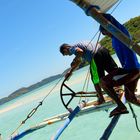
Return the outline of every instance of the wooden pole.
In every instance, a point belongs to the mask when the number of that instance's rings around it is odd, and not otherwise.
[[[128,47],[133,50],[140,56],[140,46],[132,40],[126,35],[115,26],[109,21],[104,17],[103,16],[100,10],[99,10],[95,7],[93,6],[88,2],[84,0],[70,0],[76,4],[85,11],[87,15],[92,17],[93,18],[108,31],[114,36]]]

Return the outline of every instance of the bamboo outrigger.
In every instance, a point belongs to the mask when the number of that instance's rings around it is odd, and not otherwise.
[[[71,113],[69,112],[64,112],[66,113],[59,114],[57,115],[46,119],[42,122],[34,126],[33,126],[26,130],[20,133],[15,133],[15,134],[11,136],[10,140],[18,140],[26,135],[31,133],[37,130],[47,126],[50,125],[54,124],[58,122],[66,120]],[[106,103],[96,106],[93,104],[96,104],[96,101],[92,101],[88,102],[86,106],[83,108],[81,110],[77,115],[76,113],[76,117],[78,117],[82,115],[94,112],[108,109],[116,105],[114,103],[110,98],[106,98]]]
[[[64,112],[66,113],[59,114],[57,115],[46,119],[42,122],[34,126],[33,126],[26,130],[20,133],[17,133],[11,136],[10,140],[18,140],[26,135],[27,135],[37,130],[47,126],[50,125],[54,124],[58,122],[66,120],[71,113],[69,112]],[[111,100],[112,99],[108,97],[104,98],[106,99],[106,102],[104,104],[98,105],[93,105],[97,103],[96,101],[91,101],[87,102],[86,106],[76,113],[74,117],[78,117],[82,115],[88,114],[89,113],[93,113],[99,111],[104,111],[108,110],[108,109],[116,106],[115,102]],[[138,95],[137,93],[137,97],[140,97],[139,93]],[[119,119],[118,116],[117,119]]]

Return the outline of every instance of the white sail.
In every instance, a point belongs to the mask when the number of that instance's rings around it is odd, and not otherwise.
[[[88,2],[92,5],[95,5],[99,7],[102,12],[105,12],[109,10],[112,6],[116,4],[119,0],[85,0]]]

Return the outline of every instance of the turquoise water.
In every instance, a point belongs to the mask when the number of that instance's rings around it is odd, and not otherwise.
[[[37,106],[40,101],[44,98],[55,85],[59,81],[57,80],[40,88],[31,92],[12,101],[0,107],[0,133],[2,134],[3,140],[7,140],[10,135],[19,125],[21,121],[25,119],[27,115],[33,108]],[[85,115],[78,117],[74,118],[74,119],[61,136],[59,140],[99,140],[110,121],[109,115],[110,109],[109,112],[102,111]],[[61,81],[59,84],[46,99],[42,106],[38,110],[33,116],[33,117],[26,122],[19,130],[20,133],[32,126],[37,124],[41,122],[45,119],[52,116],[66,112],[66,110],[63,106],[60,99],[59,93]],[[131,113],[126,115],[122,115],[109,140],[123,140],[127,138],[127,140],[135,140],[140,138],[140,134],[137,130],[135,126],[134,120]],[[47,126],[32,133],[22,138],[21,140],[50,140],[51,137],[64,122],[58,122],[58,123]],[[84,81],[89,67],[86,67],[74,73],[74,74],[70,79],[68,83],[72,88],[77,91],[81,91],[83,87]],[[138,123],[140,126],[140,112],[138,107],[133,106],[138,119]],[[89,84],[89,90],[92,90],[93,86],[91,82]]]

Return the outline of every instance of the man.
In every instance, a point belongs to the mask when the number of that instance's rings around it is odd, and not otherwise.
[[[86,61],[90,64],[90,68],[91,78],[97,92],[98,102],[97,104],[100,104],[106,101],[104,99],[103,97],[100,85],[100,78],[104,77],[105,75],[105,71],[107,71],[109,73],[117,68],[117,66],[116,64],[110,55],[108,50],[100,45],[101,44],[97,44],[96,47],[94,44],[85,42],[81,42],[74,45],[64,44],[63,43],[60,47],[60,52],[64,55],[75,55],[75,57],[72,62],[71,64],[71,68],[67,73],[65,76],[66,78],[70,76],[75,69],[81,64],[82,60]],[[109,62],[109,66],[108,64]]]
[[[136,98],[135,93],[135,92],[140,74],[140,65],[137,59],[135,52],[130,49],[109,32],[106,30],[101,26],[100,27],[100,31],[101,31],[103,35],[107,35],[107,36],[111,37],[112,41],[112,46],[114,49],[117,55],[122,66],[122,68],[120,68],[115,71],[114,71],[103,78],[102,79],[101,81],[103,88],[108,94],[112,99],[114,99],[118,106],[110,113],[110,117],[115,116],[113,115],[124,114],[129,113],[127,109],[117,96],[114,90],[113,89],[114,86],[119,86],[124,85],[125,91],[125,95],[127,100],[132,103],[140,106],[140,100]],[[126,35],[130,38],[131,38],[126,28],[122,25],[113,17],[109,14],[102,14],[103,16]]]

